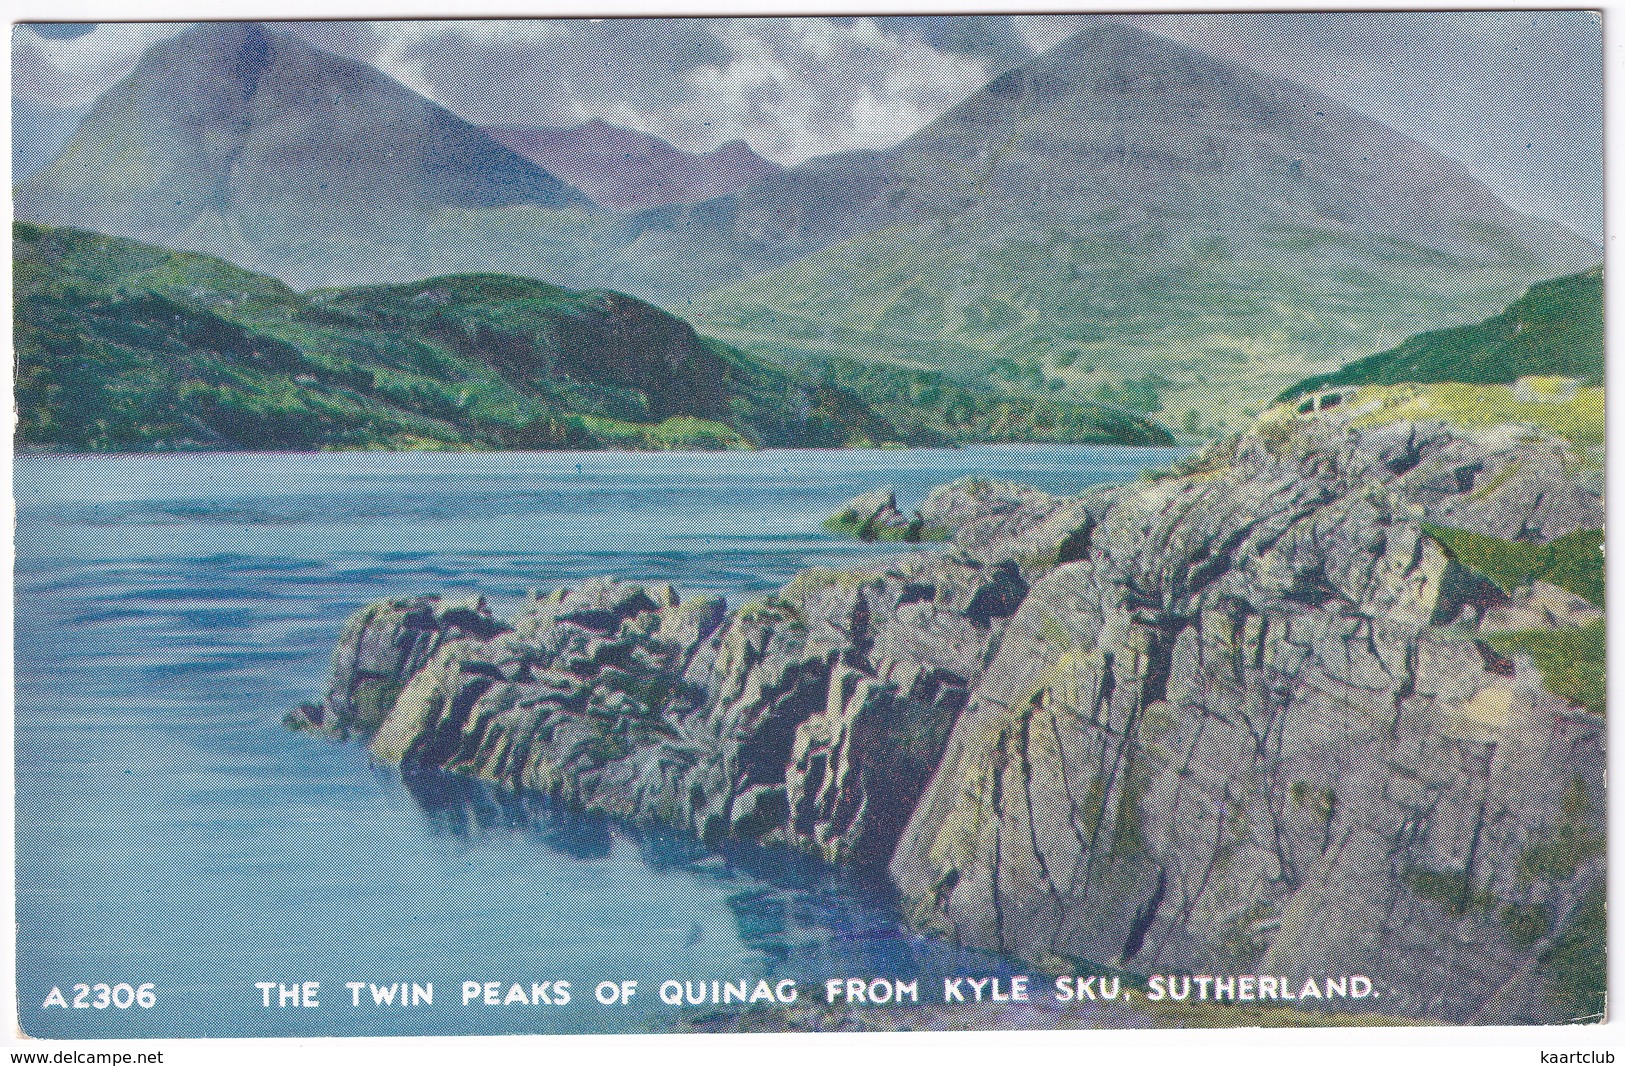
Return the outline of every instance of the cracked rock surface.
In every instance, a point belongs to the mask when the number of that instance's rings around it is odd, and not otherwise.
[[[378,758],[437,765],[619,815],[806,849],[834,862],[890,872],[916,925],[1046,967],[1082,960],[1141,972],[1260,973],[1295,981],[1353,972],[1369,976],[1383,997],[1361,1008],[1457,1022],[1555,1022],[1540,967],[1603,884],[1604,721],[1550,691],[1528,655],[1496,653],[1483,638],[1492,631],[1587,625],[1601,615],[1582,599],[1541,581],[1507,595],[1453,562],[1421,528],[1425,521],[1508,540],[1541,541],[1604,525],[1600,478],[1569,443],[1523,426],[1470,431],[1438,422],[1366,426],[1345,411],[1268,421],[1161,478],[1062,499],[1018,486],[968,479],[934,492],[917,520],[956,531],[952,542],[859,571],[808,571],[770,598],[728,612],[721,601],[607,579],[534,597],[506,624],[482,604],[397,599],[363,609],[345,630],[326,699],[294,714],[296,725],[369,738]],[[883,489],[847,509],[897,524],[895,500]]]

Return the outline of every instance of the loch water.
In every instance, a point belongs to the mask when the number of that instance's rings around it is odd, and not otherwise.
[[[1016,974],[1013,965],[923,936],[906,925],[888,888],[779,850],[740,846],[710,853],[682,835],[645,831],[446,775],[374,765],[363,749],[284,729],[284,712],[321,694],[331,649],[348,614],[373,599],[411,593],[484,594],[503,616],[527,593],[606,574],[750,601],[811,566],[858,566],[898,547],[836,540],[820,524],[851,495],[891,483],[905,512],[934,486],[971,473],[1069,493],[1170,463],[1179,450],[1073,446],[998,446],[949,450],[704,453],[213,454],[134,457],[18,457],[13,466],[17,512],[15,596],[17,960],[21,1026],[35,1037],[374,1035],[645,1031],[667,1029],[685,1013],[656,996],[663,980],[798,980],[804,1003],[831,976],[918,978],[923,999],[943,975]],[[463,982],[571,983],[570,1005],[463,1003]],[[433,1004],[355,1007],[346,983],[434,985]],[[76,985],[153,985],[153,1007],[129,1006],[73,1007]],[[258,984],[319,982],[318,1007],[265,1005]],[[631,1005],[600,1005],[595,985],[638,980]],[[54,987],[71,1005],[45,1007]]]

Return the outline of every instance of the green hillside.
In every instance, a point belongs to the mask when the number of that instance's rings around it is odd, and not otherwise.
[[[890,148],[817,156],[712,200],[627,214],[600,209],[467,123],[362,63],[325,53],[277,27],[210,23],[163,42],[100,99],[61,155],[16,186],[16,217],[205,252],[300,287],[370,285],[438,275],[501,274],[629,294],[658,305],[760,364],[783,366],[796,380],[839,389],[865,363],[895,438],[874,426],[846,433],[849,440],[1045,439],[1049,433],[1113,436],[1112,422],[1152,415],[1194,440],[1243,428],[1283,388],[1431,329],[1475,321],[1505,306],[1534,281],[1594,265],[1602,249],[1560,226],[1515,213],[1456,162],[1302,86],[1233,65],[1132,26],[1102,23],[1005,72]],[[916,373],[938,374],[974,401],[916,412]],[[799,403],[774,406],[790,439],[799,439]],[[777,390],[748,373],[728,389]],[[810,405],[838,421],[841,401]],[[564,395],[549,409],[576,410]]]
[[[1586,387],[1603,385],[1604,368],[1603,270],[1600,266],[1586,272],[1536,284],[1504,312],[1480,323],[1419,334],[1395,348],[1349,364],[1338,371],[1306,379],[1282,393],[1275,402],[1284,402],[1300,395],[1340,386],[1416,383],[1511,384],[1521,377],[1558,376],[1579,379]]]
[[[503,275],[463,275],[400,285],[297,293],[275,281],[206,256],[178,253],[87,232],[15,225],[19,445],[47,450],[140,451],[179,448],[375,448],[738,447],[783,443],[840,445],[851,435],[821,413],[786,375],[754,364],[651,306],[613,292],[578,292]]]
[[[790,347],[811,359],[893,357],[967,378],[975,374],[1050,386],[1071,397],[1118,405],[1129,382],[1163,379],[1142,411],[1215,432],[1241,428],[1274,394],[1325,358],[1341,360],[1399,339],[1432,322],[1469,319],[1507,301],[1521,289],[1534,263],[1484,262],[1419,250],[1398,241],[1334,229],[1242,227],[1202,242],[1173,236],[1183,262],[1178,268],[1146,268],[1170,253],[1155,242],[1180,229],[1173,224],[1149,238],[1134,220],[1101,220],[1084,233],[1036,208],[1022,215],[1036,234],[1013,237],[999,231],[1000,219],[895,227],[822,250],[785,267],[694,300],[692,314],[701,329],[747,351],[767,355]],[[1449,284],[1418,280],[1416,258],[1448,263]],[[1275,265],[1283,256],[1314,263],[1313,270]]]
[[[887,363],[835,358],[829,360],[823,372],[831,382],[863,397],[878,417],[895,426],[906,427],[914,438],[954,443],[990,440],[1037,443],[1113,443],[1152,446],[1172,445],[1172,436],[1154,421],[1118,407],[1065,400],[1049,390],[1020,391],[1002,387],[998,379],[967,382],[944,373]]]
[[[296,292],[277,281],[216,260],[83,231],[14,225],[18,447],[45,451],[128,452],[197,448],[288,449],[473,449],[818,447],[982,440],[1065,439],[1165,443],[1161,427],[1099,408],[1071,409],[1061,421],[1031,409],[949,425],[928,410],[893,403],[894,422],[833,375],[814,376],[766,364],[694,332],[688,324],[632,297],[601,290],[580,292],[502,274],[465,274],[404,284]]]

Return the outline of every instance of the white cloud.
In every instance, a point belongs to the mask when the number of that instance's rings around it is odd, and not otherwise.
[[[717,25],[717,35],[733,53],[726,63],[700,66],[687,75],[695,93],[682,109],[690,115],[685,134],[692,138],[701,110],[717,139],[742,138],[760,154],[789,165],[819,154],[859,148],[880,149],[896,143],[983,85],[992,75],[987,59],[936,49],[913,34],[890,34],[879,20],[864,18],[841,24],[822,19],[740,19]]]
[[[186,24],[134,23],[103,23],[90,32],[71,39],[46,39],[23,26],[13,28],[12,54],[13,92],[60,107],[80,108],[90,103],[110,86],[127,75],[151,46],[185,30]]]
[[[369,63],[472,122],[483,124],[573,125],[595,118],[658,135],[689,151],[707,151],[728,140],[743,139],[759,153],[789,165],[828,152],[894,145],[1027,53],[1009,20],[928,18],[756,18],[406,22],[302,24],[298,30],[323,47]]]
[[[1031,52],[1049,50],[1103,15],[1025,15],[1021,16],[430,21],[297,23],[289,28],[330,51],[369,63],[474,123],[572,125],[594,118],[654,134],[694,152],[737,138],[784,164],[843,149],[889,147]],[[1313,87],[1463,161],[1515,207],[1551,214],[1596,236],[1601,230],[1601,32],[1590,14],[1578,11],[1205,13],[1117,16],[1219,57]],[[186,28],[182,24],[105,24],[74,40],[45,40],[23,26],[13,31],[14,93],[54,107],[79,110],[130,70],[149,46]]]

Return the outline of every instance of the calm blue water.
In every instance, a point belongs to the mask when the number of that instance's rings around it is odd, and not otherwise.
[[[282,729],[286,710],[321,693],[329,652],[347,615],[366,602],[398,593],[482,591],[502,614],[524,593],[606,573],[750,600],[811,565],[855,565],[891,549],[829,539],[819,523],[851,495],[894,483],[907,510],[933,486],[970,472],[1071,492],[1169,462],[1178,451],[1093,447],[993,447],[945,451],[866,452],[241,455],[18,459],[14,465],[18,511],[16,596],[17,904],[21,1024],[42,1037],[623,1031],[666,1027],[680,1012],[653,994],[663,979],[801,979],[804,997],[831,975],[922,977],[1000,972],[1000,963],[919,936],[903,925],[887,890],[779,851],[743,847],[711,856],[681,837],[645,833],[454,778],[372,765],[363,750]],[[570,1006],[462,1006],[463,981],[571,982]],[[154,984],[153,1009],[43,1009],[51,988],[94,983]],[[345,981],[434,983],[433,1006],[353,1008]],[[319,1008],[264,1009],[255,983],[320,981]],[[600,1007],[590,990],[601,980],[639,980],[631,1006]]]

